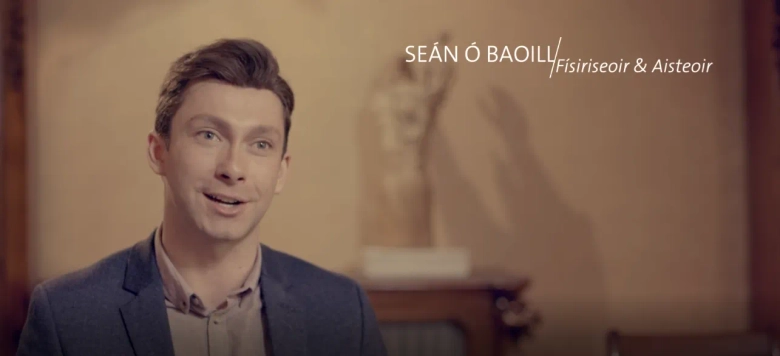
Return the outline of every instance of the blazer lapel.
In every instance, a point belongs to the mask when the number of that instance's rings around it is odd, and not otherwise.
[[[174,352],[164,299],[163,289],[154,254],[153,240],[154,233],[152,237],[137,244],[133,249],[129,257],[125,277],[124,288],[135,294],[134,298],[120,308],[123,319],[136,356],[174,356]]]
[[[269,342],[273,356],[301,356],[306,355],[307,347],[304,310],[301,303],[297,299],[295,294],[291,292],[292,283],[284,274],[283,266],[279,266],[276,256],[276,252],[263,245],[263,262],[261,278],[261,292],[267,323],[267,332],[270,337]]]

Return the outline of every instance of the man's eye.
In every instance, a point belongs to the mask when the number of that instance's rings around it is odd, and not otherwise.
[[[213,132],[209,131],[203,131],[198,134],[203,138],[204,138],[208,140],[211,140],[216,138],[216,136]]]
[[[260,141],[256,143],[256,147],[263,150],[267,149],[271,147],[270,143],[269,143],[266,141]]]

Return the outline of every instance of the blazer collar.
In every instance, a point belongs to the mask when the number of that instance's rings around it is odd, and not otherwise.
[[[163,286],[155,258],[153,240],[154,232],[150,237],[138,243],[130,249],[123,287],[136,296],[127,303],[119,308],[129,337],[136,356],[150,356],[154,355],[167,356],[174,356],[174,352],[164,299]]]
[[[290,268],[295,267],[285,263],[287,260],[283,254],[263,245],[263,263],[261,273],[261,291],[266,320],[266,328],[270,338],[268,342],[271,346],[273,356],[295,356],[306,355],[307,350],[305,309],[300,294],[296,293]]]

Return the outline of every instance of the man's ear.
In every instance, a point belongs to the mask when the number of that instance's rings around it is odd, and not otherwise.
[[[156,174],[163,176],[165,172],[164,168],[167,155],[167,147],[166,140],[156,132],[151,132],[148,136],[148,158],[150,166]]]
[[[276,182],[275,193],[277,194],[281,193],[285,184],[289,171],[289,167],[291,158],[290,154],[286,152],[282,158],[279,169]]]

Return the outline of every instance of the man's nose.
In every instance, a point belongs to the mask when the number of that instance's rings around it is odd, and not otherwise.
[[[244,156],[237,147],[231,147],[226,150],[222,156],[218,165],[216,175],[222,180],[230,182],[237,182],[245,180],[246,160]]]

